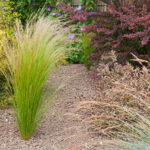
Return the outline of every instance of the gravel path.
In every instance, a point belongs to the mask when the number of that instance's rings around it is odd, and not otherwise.
[[[23,141],[20,136],[14,117],[13,111],[9,108],[9,109],[0,110],[0,150],[107,150],[116,149],[109,147],[113,145],[111,141],[100,140],[102,138],[91,135],[89,135],[86,129],[86,124],[82,122],[81,118],[80,118],[74,113],[80,101],[84,100],[88,100],[92,99],[95,95],[95,89],[94,84],[95,86],[94,80],[90,79],[90,72],[86,71],[83,65],[69,65],[67,66],[62,66],[58,69],[54,71],[54,72],[47,81],[46,90],[49,91],[53,89],[65,81],[65,86],[58,92],[53,104],[46,114],[39,126],[34,136],[28,141]]]

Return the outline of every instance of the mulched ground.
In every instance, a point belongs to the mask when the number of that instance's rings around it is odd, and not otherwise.
[[[70,65],[66,66],[62,66],[58,69],[55,70],[49,78],[46,85],[46,91],[50,92],[51,90],[57,88],[60,84],[64,84],[64,87],[58,92],[56,97],[52,105],[45,115],[38,128],[34,136],[28,141],[22,141],[15,121],[13,112],[11,108],[7,109],[0,110],[0,150],[116,150],[118,149],[113,147],[113,141],[103,140],[99,137],[95,135],[90,134],[87,130],[87,123],[83,122],[81,117],[77,115],[76,111],[77,107],[81,101],[92,100],[96,94],[95,90],[96,80],[91,79],[91,72],[85,70],[85,67],[82,65]]]

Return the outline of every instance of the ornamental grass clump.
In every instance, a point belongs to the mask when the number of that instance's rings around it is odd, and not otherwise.
[[[27,24],[25,30],[23,28],[19,23],[17,24],[16,37],[16,43],[10,45],[12,46],[7,45],[7,51],[6,51],[9,64],[10,71],[11,77],[8,78],[10,87],[12,87],[12,92],[14,93],[13,100],[13,105],[15,112],[16,118],[18,125],[22,138],[26,140],[30,139],[39,123],[47,107],[51,100],[44,99],[43,95],[44,93],[43,89],[46,81],[50,73],[53,69],[60,61],[60,60],[64,58],[64,54],[66,51],[66,33],[63,29],[62,24],[59,20],[53,20],[50,18],[41,17],[35,22],[36,19],[34,19]]]
[[[145,67],[146,63],[148,67],[150,65],[150,61],[140,59],[133,54],[132,55],[133,57],[132,61],[139,63],[140,67],[134,68],[131,64],[127,63],[127,64],[123,66],[117,63],[117,59],[115,54],[116,53],[113,52],[103,55],[101,62],[97,67],[98,74],[97,81],[98,85],[97,86],[97,93],[98,93],[96,97],[93,101],[81,102],[80,110],[86,114],[85,121],[89,121],[90,124],[88,129],[92,132],[108,138],[116,141],[121,143],[116,143],[129,150],[150,150],[150,116],[149,118],[150,112],[150,70]]]

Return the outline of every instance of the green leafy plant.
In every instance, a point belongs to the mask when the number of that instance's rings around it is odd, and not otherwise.
[[[15,27],[14,29],[15,22],[19,15],[14,10],[11,6],[13,3],[8,0],[4,0],[0,1],[0,108],[1,108],[7,104],[8,92],[7,94],[6,85],[6,79],[3,73],[2,74],[2,70],[8,71],[7,66],[7,61],[4,52],[3,47],[5,44],[5,36],[11,43],[14,39],[14,37]]]
[[[94,51],[94,48],[90,46],[91,41],[91,37],[89,37],[93,34],[91,33],[82,33],[81,35],[81,32],[77,30],[78,34],[79,33],[75,39],[69,46],[72,50],[73,51],[69,51],[66,55],[67,55],[67,61],[72,64],[83,64],[88,65],[88,57],[91,55],[92,51],[93,49]],[[87,70],[88,70],[90,66],[87,66]],[[77,39],[79,40],[76,40]]]
[[[16,9],[14,10],[19,13],[17,14],[21,14],[20,15],[19,17],[23,24],[25,24],[27,20],[31,17],[32,14],[37,12],[38,10],[42,8],[45,3],[46,0],[37,0],[39,1],[33,0],[11,0],[9,1],[13,2],[12,7]]]
[[[90,46],[90,44],[92,39],[90,38],[90,34],[93,34],[91,33],[83,33],[82,40],[81,38],[82,42],[81,46],[82,48],[83,54],[82,59],[83,57],[83,63],[87,65],[89,63],[89,59],[88,58],[91,54],[94,49],[94,47]],[[90,66],[87,66],[87,70],[91,69],[90,68]]]
[[[17,25],[16,38],[16,42],[11,46],[7,45],[6,54],[8,59],[11,76],[11,78],[7,77],[9,84],[7,85],[12,85],[12,91],[14,92],[13,101],[13,107],[15,112],[18,125],[22,138],[26,140],[30,139],[39,123],[41,119],[51,100],[43,99],[43,94],[44,94],[43,90],[44,86],[49,74],[60,60],[64,58],[64,53],[67,51],[65,43],[67,42],[66,34],[62,27],[62,22],[48,18],[40,17],[37,22],[32,21],[36,19],[34,19],[27,23],[25,30],[24,31],[22,25],[18,24]]]
[[[67,53],[66,54],[67,62],[71,64],[83,64],[83,58],[82,60],[83,52],[81,46],[81,44],[79,43],[73,43],[75,44],[70,44],[69,46],[72,50]]]
[[[87,5],[87,8],[85,9],[90,10],[94,10],[95,7],[97,3],[96,0],[80,0],[81,5]]]
[[[57,16],[61,15],[62,11],[60,11],[53,6],[58,5],[60,6],[60,3],[55,0],[9,0],[14,3],[11,5],[15,8],[15,12],[16,10],[20,15],[20,19],[25,26],[26,21],[31,17],[33,13],[37,13],[39,10],[43,8],[43,6],[45,7],[45,11],[47,15],[52,15]],[[68,4],[71,4],[71,0],[62,0]]]

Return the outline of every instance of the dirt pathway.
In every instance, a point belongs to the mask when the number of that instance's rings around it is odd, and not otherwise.
[[[80,101],[85,100],[89,100],[96,95],[94,87],[95,83],[90,77],[90,72],[85,71],[84,65],[70,65],[68,66],[63,66],[56,70],[54,72],[47,82],[47,90],[51,90],[51,87],[56,87],[65,81],[66,81],[65,86],[58,92],[54,102],[41,123],[32,139],[28,141],[21,140],[13,114],[11,109],[0,110],[0,150],[107,150],[116,149],[109,147],[113,144],[109,141],[102,141],[100,137],[93,136],[88,134],[86,127],[86,125],[82,122],[81,118],[77,117],[74,112],[75,112],[76,108]]]

